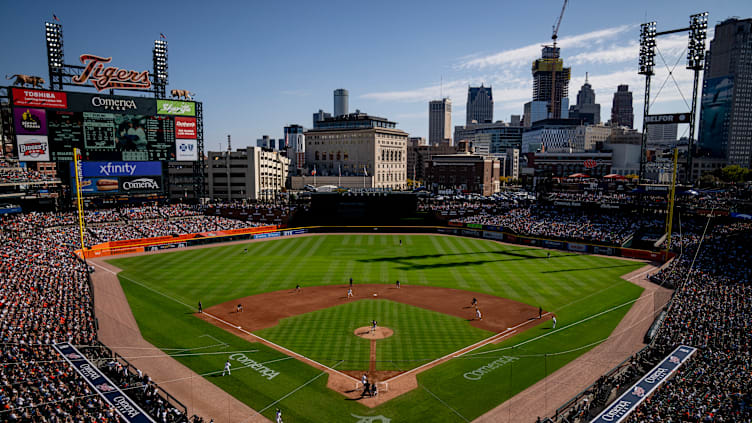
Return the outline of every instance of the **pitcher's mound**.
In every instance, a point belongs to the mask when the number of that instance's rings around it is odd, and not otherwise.
[[[393,335],[393,330],[386,327],[380,327],[379,325],[373,333],[370,326],[366,326],[358,328],[354,331],[354,334],[360,337],[368,339],[382,339],[387,338]]]

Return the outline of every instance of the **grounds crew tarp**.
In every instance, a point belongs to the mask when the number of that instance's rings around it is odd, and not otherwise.
[[[116,384],[111,381],[94,365],[81,353],[73,346],[68,343],[58,343],[53,346],[63,357],[86,381],[103,399],[113,406],[119,415],[125,420],[132,423],[156,423],[153,419],[120,390]]]
[[[618,423],[625,419],[646,398],[665,381],[687,360],[696,352],[695,348],[683,345],[678,347],[666,358],[649,372],[591,421],[591,423]]]

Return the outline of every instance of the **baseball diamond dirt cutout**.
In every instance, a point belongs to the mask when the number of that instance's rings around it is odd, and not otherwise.
[[[350,399],[356,399],[366,406],[374,407],[410,391],[418,387],[416,375],[435,366],[488,344],[500,342],[513,335],[518,334],[550,318],[550,314],[545,312],[540,320],[538,308],[508,299],[486,294],[456,289],[411,285],[406,285],[396,288],[391,284],[356,284],[359,299],[369,301],[385,299],[461,318],[468,321],[471,326],[493,332],[494,335],[423,365],[407,371],[377,371],[375,367],[377,341],[394,335],[394,331],[390,328],[377,326],[373,333],[371,326],[364,326],[354,330],[352,334],[370,340],[370,361],[368,369],[340,371],[335,370],[309,358],[253,334],[252,332],[276,326],[280,320],[344,304],[349,300],[343,293],[348,289],[345,285],[336,285],[305,287],[302,291],[288,290],[269,292],[233,300],[207,308],[204,312],[195,316],[249,341],[261,343],[328,373],[328,387]],[[376,383],[379,389],[379,396],[362,398],[360,379],[365,371],[371,383]],[[476,317],[476,308],[470,304],[473,298],[477,299],[477,305],[482,311],[482,320]]]

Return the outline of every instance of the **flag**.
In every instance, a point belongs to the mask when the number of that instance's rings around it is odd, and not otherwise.
[[[60,22],[59,18],[54,14],[53,15],[53,19],[58,22]]]
[[[160,37],[163,39],[164,39],[168,38],[164,35],[166,34],[160,33]]]
[[[315,176],[316,174],[316,169],[314,165],[314,168],[311,173],[312,176]]]
[[[341,165],[338,165],[338,176],[342,177],[341,176]]]
[[[364,176],[366,177],[368,176],[365,164],[364,166]]]

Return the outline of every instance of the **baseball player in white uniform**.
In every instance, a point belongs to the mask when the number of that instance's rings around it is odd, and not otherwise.
[[[276,423],[283,423],[282,417],[282,413],[280,409],[277,409],[276,412],[275,419]]]
[[[553,316],[552,318],[553,322],[552,328],[553,330],[556,326],[557,322],[556,316]]]
[[[479,308],[476,308],[476,317],[478,320],[482,320],[482,316],[481,312]]]
[[[229,360],[230,359],[228,359],[225,364],[222,374],[222,376],[224,376],[226,372],[229,375],[231,375],[231,371],[230,370],[231,364]]]
[[[353,297],[353,293],[352,288],[349,288],[347,292],[347,297],[348,299]]]

